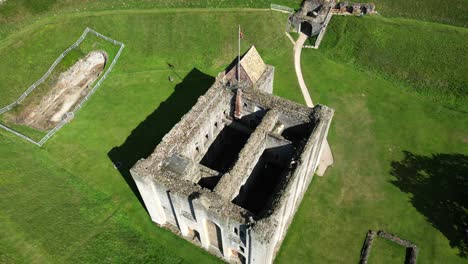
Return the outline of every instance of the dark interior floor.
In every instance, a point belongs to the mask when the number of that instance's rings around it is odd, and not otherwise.
[[[244,208],[257,215],[261,213],[278,185],[285,169],[284,165],[273,160],[270,153],[268,151],[264,151],[258,162],[253,170],[246,183],[241,188],[237,197],[232,201],[236,204]]]
[[[209,168],[217,171],[221,173],[227,172],[236,161],[239,153],[246,143],[250,135],[249,133],[246,133],[237,129],[232,125],[230,125],[223,128],[223,129],[216,138],[213,143],[209,147],[207,152],[199,163]]]

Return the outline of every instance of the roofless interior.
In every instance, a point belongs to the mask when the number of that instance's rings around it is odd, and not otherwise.
[[[236,204],[248,210],[257,215],[259,215],[264,209],[277,188],[282,179],[284,179],[285,173],[292,155],[292,145],[290,144],[284,146],[268,148],[264,150],[246,182],[240,189],[238,196],[232,201]]]
[[[241,150],[247,141],[251,133],[251,130],[245,128],[240,124],[236,124],[235,120],[233,123],[224,127],[213,142],[208,149],[206,153],[200,162],[204,166],[222,173],[226,173],[233,164],[237,160],[238,154]]]
[[[249,171],[245,182],[238,186],[238,192],[232,202],[248,210],[257,216],[261,216],[270,207],[272,200],[281,188],[287,175],[294,170],[294,154],[301,151],[301,147],[310,134],[312,125],[281,114],[274,128],[281,127],[283,129],[267,132],[264,146],[258,150],[257,154],[252,156],[252,159],[256,159]],[[201,153],[202,157],[199,164],[213,171],[212,173],[203,177],[198,181],[198,185],[213,191],[221,179],[229,173],[239,158],[239,154],[245,146],[249,139],[263,119],[268,110],[250,101],[241,119],[235,119],[229,114],[218,125],[220,131],[206,149],[206,153]]]
[[[254,113],[237,120],[230,118],[223,120],[222,124],[225,125],[208,148],[202,159],[200,160],[200,164],[213,170],[219,172],[219,174],[215,176],[201,178],[198,183],[201,186],[208,189],[213,190],[223,175],[229,171],[238,159],[240,152],[247,142],[250,136],[258,125],[264,115],[264,111],[258,112],[259,113]]]

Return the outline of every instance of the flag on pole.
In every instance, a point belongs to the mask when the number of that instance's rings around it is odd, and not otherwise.
[[[243,34],[240,27],[240,23],[239,25],[238,32],[238,61],[236,69],[237,68],[236,72],[237,70],[237,81],[240,82],[240,68],[239,70],[240,64],[240,47],[241,39],[243,38]]]

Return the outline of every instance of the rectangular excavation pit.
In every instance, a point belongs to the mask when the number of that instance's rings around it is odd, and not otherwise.
[[[51,76],[51,80],[44,84],[45,87],[40,87],[43,92],[40,98],[32,98],[36,100],[25,100],[19,113],[14,116],[14,121],[19,124],[24,125],[40,130],[47,131],[53,128],[62,120],[66,113],[72,111],[77,104],[89,93],[92,88],[92,84],[98,79],[105,68],[108,58],[108,54],[104,51],[94,50],[83,56],[76,58],[76,62],[70,67],[60,72],[55,72],[56,76]],[[61,68],[56,69],[61,70]]]
[[[291,142],[290,144],[266,148],[263,152],[248,178],[244,185],[240,189],[239,193],[233,201],[233,203],[242,207],[257,215],[261,214],[283,178],[291,160],[293,153],[293,148]]]
[[[0,108],[0,129],[4,129],[36,145],[41,146],[64,125],[72,120],[75,114],[99,87],[112,69],[117,61],[124,47],[123,43],[109,38],[87,27],[81,37],[67,49],[59,55],[46,73],[26,90],[18,99],[5,107]]]

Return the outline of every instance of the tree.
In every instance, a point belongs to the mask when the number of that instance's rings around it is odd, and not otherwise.
[[[411,201],[415,208],[424,215],[430,223],[447,237],[451,246],[459,248],[459,255],[466,258],[468,253],[468,156],[461,154],[434,154],[431,156],[423,156],[404,151],[404,158],[400,161],[395,161],[391,163],[391,174],[397,178],[392,183],[403,191],[412,195]]]

